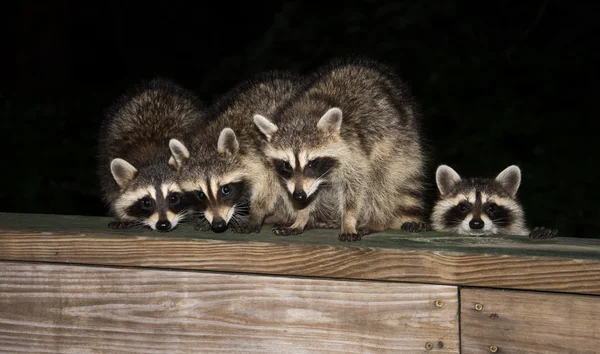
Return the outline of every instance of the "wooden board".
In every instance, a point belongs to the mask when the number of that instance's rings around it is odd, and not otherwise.
[[[240,235],[227,232],[222,234],[195,232],[189,224],[166,234],[137,229],[124,231],[109,230],[106,226],[108,218],[42,215],[0,214],[0,260],[145,267],[340,278],[386,280],[453,285],[463,285],[592,294],[600,294],[600,244],[599,240],[566,238],[537,242],[521,237],[462,237],[435,233],[415,234],[387,232],[371,236],[358,243],[344,243],[337,240],[335,230],[311,230],[295,237],[277,237],[265,227],[260,234]]]
[[[456,287],[378,282],[365,282],[192,272],[0,262],[0,353],[211,353],[408,353],[425,352],[426,343],[432,343],[432,353],[458,353],[458,295]],[[443,301],[439,307],[435,301]]]
[[[600,353],[600,297],[594,296],[542,293],[518,291],[463,288],[461,292],[461,353],[489,354],[491,345],[497,349],[496,353],[535,354]],[[479,304],[483,307],[479,311],[474,307]]]

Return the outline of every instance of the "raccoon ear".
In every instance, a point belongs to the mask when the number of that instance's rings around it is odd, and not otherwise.
[[[500,183],[512,197],[516,196],[521,180],[521,172],[518,166],[514,165],[511,165],[498,174],[496,181]]]
[[[338,135],[340,131],[341,127],[342,119],[342,112],[339,108],[335,108],[335,107],[328,110],[321,118],[317,124],[317,129],[318,129],[328,134],[333,134]]]
[[[270,143],[272,136],[278,129],[278,127],[263,116],[258,114],[257,114],[253,116],[253,120],[255,124],[258,128],[265,136]]]
[[[220,153],[224,153],[233,154],[237,153],[239,147],[239,143],[236,136],[234,132],[231,128],[224,128],[221,132],[218,141],[218,146],[217,151]]]
[[[171,139],[169,142],[169,147],[172,155],[169,160],[169,165],[179,170],[187,160],[191,156],[188,150],[183,143],[176,139]]]
[[[129,183],[134,179],[137,173],[137,169],[126,161],[120,158],[116,158],[111,161],[110,168],[111,172],[114,178],[117,183],[122,189],[126,188]]]
[[[457,183],[461,182],[461,178],[455,170],[450,167],[446,165],[440,165],[436,171],[436,183],[441,195],[447,195],[453,190]]]

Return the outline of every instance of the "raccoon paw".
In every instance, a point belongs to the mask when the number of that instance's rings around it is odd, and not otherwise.
[[[430,231],[432,230],[431,226],[427,223],[421,222],[406,222],[401,225],[401,231],[408,232],[417,232]]]
[[[137,223],[128,221],[113,221],[108,224],[108,226],[109,228],[114,229],[128,229],[137,226]]]
[[[529,233],[529,238],[534,239],[549,239],[554,237],[558,234],[558,230],[554,229],[551,229],[543,227],[536,227]]]
[[[275,225],[272,230],[276,235],[281,236],[287,236],[300,234],[304,231],[301,229],[288,227],[280,225]]]
[[[205,219],[200,219],[202,220],[197,220],[194,225],[194,230],[199,231],[207,231],[211,230],[211,226],[209,222]]]
[[[353,242],[360,241],[362,237],[362,235],[357,233],[358,234],[341,234],[338,236],[338,240],[344,242]]]

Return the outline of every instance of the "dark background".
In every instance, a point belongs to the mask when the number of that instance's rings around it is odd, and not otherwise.
[[[274,3],[218,1],[192,5],[170,1],[157,4],[65,1],[20,1],[8,17],[3,54],[7,69],[0,94],[2,131],[9,144],[4,150],[3,186],[0,190],[0,211],[7,212],[106,215],[106,208],[100,199],[95,172],[96,136],[104,109],[131,85],[154,76],[166,76],[195,91],[207,103],[248,76],[267,69],[291,69],[304,73],[336,56],[351,54],[368,56],[393,66],[414,92],[424,112],[425,135],[431,149],[429,206],[437,194],[433,174],[437,165],[446,162],[464,176],[494,176],[510,164],[518,164],[524,173],[519,194],[530,225],[557,227],[563,236],[598,237],[600,227],[598,149],[596,86],[598,59],[598,4],[583,5],[565,1],[509,1],[475,2],[444,1],[350,2],[306,4],[305,0]]]

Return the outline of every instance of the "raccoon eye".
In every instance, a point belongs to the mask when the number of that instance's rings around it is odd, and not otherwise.
[[[291,172],[292,170],[292,168],[290,164],[286,161],[281,161],[281,169],[286,172]]]
[[[153,210],[154,206],[154,201],[150,198],[146,197],[146,198],[141,199],[140,202],[143,209],[148,210]]]
[[[168,200],[171,205],[177,205],[180,201],[180,197],[178,193],[170,193],[168,196]]]
[[[494,213],[497,209],[498,206],[494,203],[492,203],[488,205],[486,209],[486,212],[490,213]]]
[[[469,208],[467,204],[463,202],[462,202],[458,204],[459,211],[463,212],[463,213],[467,211],[468,211]]]
[[[206,196],[204,192],[200,191],[199,192],[198,190],[197,195],[200,200],[205,200],[206,198]]]
[[[312,160],[308,162],[307,167],[311,168],[315,166],[317,164],[317,160]]]
[[[225,185],[221,187],[221,193],[224,195],[229,195],[231,192],[231,187],[230,189],[229,185]]]

